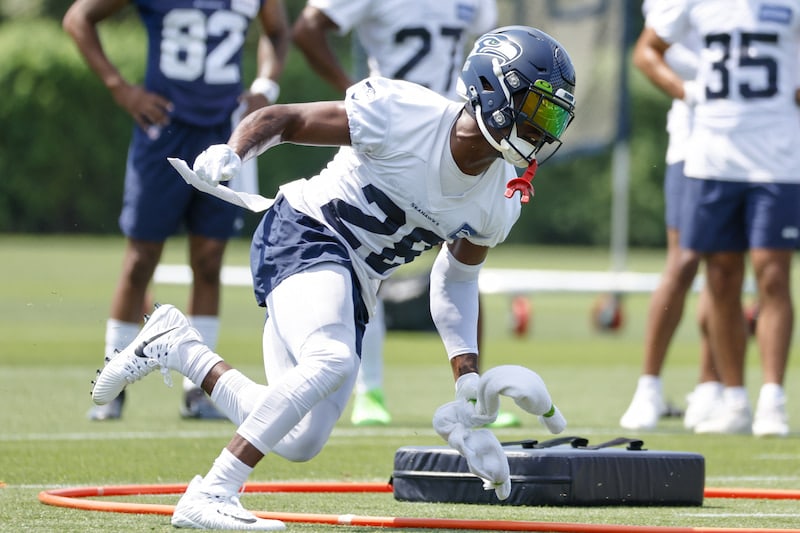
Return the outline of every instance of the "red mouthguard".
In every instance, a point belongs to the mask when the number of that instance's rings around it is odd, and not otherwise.
[[[524,204],[529,203],[530,197],[534,196],[534,189],[531,182],[536,172],[538,165],[537,161],[534,159],[528,167],[521,177],[514,178],[508,181],[506,190],[504,194],[506,198],[511,198],[518,190],[520,193],[520,202]]]

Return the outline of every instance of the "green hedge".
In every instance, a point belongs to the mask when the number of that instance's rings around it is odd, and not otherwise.
[[[47,232],[116,233],[127,147],[133,123],[92,73],[56,20],[9,20],[0,25],[0,219],[0,232]],[[535,181],[536,197],[523,211],[523,218],[509,237],[512,242],[568,243],[605,245],[609,240],[610,212],[611,152],[543,166]],[[635,71],[632,75],[633,110],[633,134],[631,144],[630,243],[639,246],[659,246],[664,243],[662,187],[665,143],[664,122],[668,101]],[[316,173],[332,155],[333,149],[282,145],[259,159],[261,192],[272,195],[280,183]],[[101,35],[110,57],[130,80],[141,80],[144,71],[145,37],[140,24],[134,16],[101,25]],[[332,99],[340,97],[311,72],[300,54],[292,49],[282,81],[281,102]],[[255,53],[246,56],[246,71],[251,78]],[[248,231],[257,223],[257,216],[248,217]],[[343,39],[336,44],[345,52],[349,44]],[[247,49],[255,51],[254,42]]]

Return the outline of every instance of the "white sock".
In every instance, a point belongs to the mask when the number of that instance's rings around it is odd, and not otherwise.
[[[192,382],[198,386],[200,385],[213,366],[224,360],[204,344],[199,342],[190,342],[180,346],[178,354],[177,368],[171,369],[178,371]]]
[[[720,382],[716,381],[709,381],[703,382],[697,384],[695,388],[695,392],[702,394],[713,395],[719,394],[723,391],[723,386]]]
[[[779,403],[785,402],[785,393],[783,388],[780,384],[774,383],[766,383],[761,386],[759,397],[759,404],[766,401],[765,405],[773,405]]]
[[[116,351],[121,351],[132,342],[140,330],[140,324],[121,321],[113,318],[109,318],[106,323],[105,344],[105,357],[113,358]]]
[[[187,318],[189,322],[200,334],[205,344],[212,350],[216,350],[219,334],[220,322],[218,316],[204,315],[195,316],[190,314]],[[183,383],[183,388],[184,392],[191,390],[199,387],[190,379],[184,376]]]
[[[246,465],[228,450],[225,447],[220,454],[215,460],[212,467],[204,478],[203,483],[205,490],[212,494],[225,495],[237,494],[253,470],[253,468]]]
[[[222,374],[218,380],[211,394],[211,399],[218,409],[223,413],[237,426],[241,425],[266,390],[266,386],[254,382],[235,369],[231,369]]]
[[[641,375],[638,380],[637,386],[637,390],[657,390],[660,395],[662,389],[662,385],[661,380],[659,376],[649,375]]]

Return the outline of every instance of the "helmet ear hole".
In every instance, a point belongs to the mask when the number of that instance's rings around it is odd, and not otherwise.
[[[505,128],[508,124],[508,120],[505,114],[501,110],[497,110],[492,113],[491,117],[492,121],[496,126],[498,128]]]

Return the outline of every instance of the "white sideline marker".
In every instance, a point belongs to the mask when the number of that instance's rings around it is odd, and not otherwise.
[[[484,268],[480,272],[479,283],[480,292],[484,294],[520,294],[542,292],[577,292],[584,293],[601,292],[624,293],[646,293],[654,291],[658,284],[661,275],[657,273],[597,271],[586,271]],[[192,278],[191,269],[186,265],[164,264],[157,267],[154,276],[155,283],[185,285],[189,284]],[[228,286],[252,286],[252,279],[249,267],[241,266],[223,266],[221,274],[222,284]],[[704,280],[699,275],[694,281],[692,289],[697,292],[702,286]],[[745,292],[753,292],[753,280],[747,277],[744,288]]]

